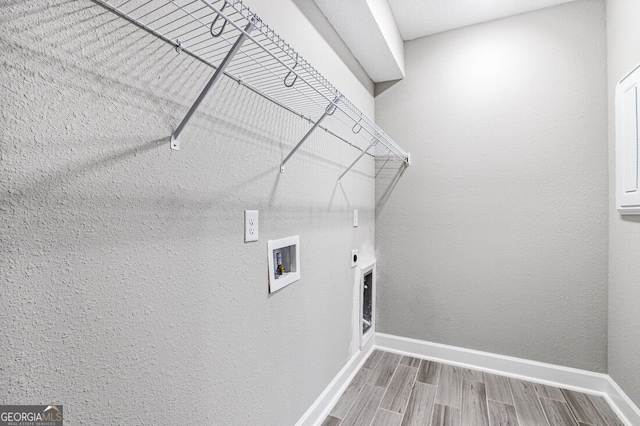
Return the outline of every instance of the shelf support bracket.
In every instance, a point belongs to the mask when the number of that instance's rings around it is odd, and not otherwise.
[[[328,105],[323,114],[315,123],[312,127],[302,138],[298,143],[286,157],[282,162],[280,166],[280,172],[284,173],[285,169],[285,165],[294,154],[302,145],[307,139],[316,129],[326,117],[332,115],[335,111],[337,107],[337,104],[340,98],[338,95],[332,102]]]
[[[338,178],[337,183],[339,184],[341,183],[341,179],[351,170],[368,151],[378,143],[378,139],[379,138],[375,137],[367,148],[364,150],[362,152],[348,167]]]
[[[255,25],[254,19],[252,19],[246,26],[232,47],[218,67],[213,75],[198,97],[185,116],[182,121],[171,136],[170,143],[171,150],[179,150],[180,148],[179,136],[212,87],[223,73],[233,58],[240,48],[250,32],[251,32]]]

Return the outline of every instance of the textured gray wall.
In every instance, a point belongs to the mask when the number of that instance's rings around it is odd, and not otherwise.
[[[609,373],[635,403],[640,407],[640,367],[638,363],[640,349],[640,269],[637,265],[640,252],[640,216],[620,216],[615,207],[615,135],[614,104],[615,86],[618,81],[640,62],[640,28],[637,23],[640,12],[640,2],[633,0],[607,0],[607,12],[609,112],[610,127],[609,138],[610,177],[609,228],[610,247],[609,322],[609,344],[608,363]]]
[[[0,154],[0,299],[0,404],[63,403],[68,424],[144,424],[287,425],[295,422],[345,364],[357,343],[353,311],[355,280],[348,258],[352,247],[373,254],[374,228],[374,162],[368,157],[336,188],[336,178],[359,152],[321,131],[314,135],[280,175],[278,163],[310,125],[224,78],[183,133],[181,152],[170,151],[167,139],[213,71],[86,0],[60,1],[5,2],[2,7],[0,94],[3,103]],[[272,296],[267,293],[267,240],[299,234],[301,239],[302,279]],[[243,209],[260,209],[260,242],[243,244]],[[352,208],[360,211],[360,227],[352,228]]]
[[[376,243],[379,265],[379,331],[474,349],[602,372],[606,371],[607,331],[607,141],[605,18],[602,0],[585,0],[411,41],[405,44],[407,78],[393,85],[377,86],[376,118],[381,127],[413,154],[414,165],[397,180],[394,172],[381,172],[377,178]],[[400,184],[388,189],[396,179]]]

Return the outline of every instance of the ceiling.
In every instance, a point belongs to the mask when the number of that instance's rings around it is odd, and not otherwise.
[[[551,6],[569,2],[574,0],[388,0],[401,36],[405,41],[471,25],[528,12]]]
[[[403,42],[417,38],[536,10],[569,2],[574,0],[346,0],[314,0],[325,16],[374,82],[404,79],[404,53]]]

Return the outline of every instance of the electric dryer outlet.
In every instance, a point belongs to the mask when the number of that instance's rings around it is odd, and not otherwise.
[[[358,249],[355,249],[351,251],[351,266],[352,268],[357,266],[358,262]]]

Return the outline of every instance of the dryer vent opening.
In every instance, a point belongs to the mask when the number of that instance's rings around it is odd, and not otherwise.
[[[374,335],[375,331],[376,305],[376,264],[374,262],[362,268],[361,273],[360,286],[359,321],[360,347],[363,347],[366,342]]]
[[[373,280],[373,271],[371,270],[364,275],[363,279],[362,310],[362,333],[365,334],[369,331],[372,325],[372,302]]]

